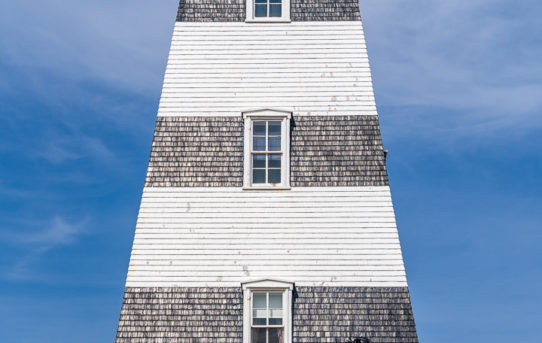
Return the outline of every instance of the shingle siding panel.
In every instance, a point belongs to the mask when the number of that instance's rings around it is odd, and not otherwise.
[[[172,343],[202,343],[206,342],[229,343],[242,343],[243,328],[242,297],[242,288],[126,288],[116,341],[118,343],[151,342]],[[374,343],[418,343],[410,301],[408,288],[329,287],[297,287],[294,293],[293,316],[293,343],[342,342],[354,337],[367,337]]]
[[[388,186],[388,180],[378,121],[375,116],[296,116],[292,122],[291,137],[291,185],[295,187]],[[157,122],[146,182],[146,187],[243,187],[243,120],[239,117],[159,117]]]
[[[177,21],[184,22],[241,22],[245,21],[246,15],[246,0],[181,0],[178,9]],[[349,21],[360,20],[358,0],[291,0],[291,21]]]

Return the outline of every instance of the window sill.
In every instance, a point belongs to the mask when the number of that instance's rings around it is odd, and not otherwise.
[[[291,23],[291,21],[290,19],[280,18],[275,18],[277,19],[271,18],[263,18],[261,19],[247,19],[246,18],[245,23]]]
[[[270,186],[246,186],[242,188],[245,191],[280,191],[291,190],[291,187],[279,186],[274,186],[276,187]]]

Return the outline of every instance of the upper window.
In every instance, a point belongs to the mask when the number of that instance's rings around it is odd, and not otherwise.
[[[263,280],[243,284],[244,300],[243,310],[244,312],[244,343],[291,343],[292,339],[291,335],[292,327],[291,309],[293,284],[288,282],[269,280]]]
[[[244,180],[244,188],[269,189],[283,189],[289,187],[289,143],[290,113],[286,112],[265,110],[244,113],[245,121],[245,160],[244,167],[245,171]]]
[[[290,0],[247,0],[247,5],[246,22],[290,22]]]
[[[255,0],[254,16],[257,18],[267,17],[278,18],[282,17],[282,0]]]

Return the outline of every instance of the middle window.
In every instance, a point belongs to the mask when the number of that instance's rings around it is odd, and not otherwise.
[[[253,170],[252,180],[254,184],[277,184],[281,183],[282,157],[283,153],[282,146],[282,120],[257,120],[252,122],[253,126],[252,162]]]

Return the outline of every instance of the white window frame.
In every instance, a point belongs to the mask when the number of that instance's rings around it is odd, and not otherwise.
[[[247,282],[242,284],[243,294],[243,343],[251,343],[252,315],[252,296],[254,292],[283,292],[283,324],[284,332],[283,343],[292,343],[292,296],[294,285],[292,282],[266,279],[262,280]]]
[[[290,189],[290,125],[292,113],[287,111],[266,109],[243,112],[244,124],[244,180],[243,189],[248,190],[286,190]],[[282,121],[281,130],[281,150],[282,154],[281,163],[281,182],[277,184],[253,184],[253,161],[252,157],[253,153],[253,122],[259,120],[269,120]]]
[[[246,18],[245,22],[250,23],[286,23],[291,22],[290,15],[290,0],[282,0],[282,17],[255,17],[255,0],[246,0]]]

